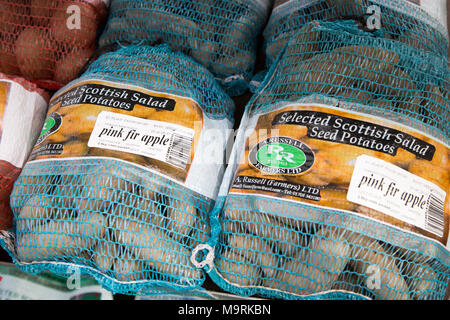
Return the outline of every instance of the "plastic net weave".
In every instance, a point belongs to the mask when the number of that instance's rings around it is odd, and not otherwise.
[[[100,38],[100,47],[106,47],[115,43],[146,42],[151,44],[160,43],[168,43],[175,51],[181,51],[189,55],[206,67],[215,75],[230,95],[241,95],[247,88],[247,84],[251,79],[256,57],[257,39],[266,22],[271,4],[270,0],[230,1],[203,1],[181,0],[136,1],[115,0],[111,2],[110,14],[106,27]]]
[[[437,1],[435,3],[421,4],[414,1],[404,0],[323,0],[307,1],[292,0],[290,1],[275,1],[274,7],[264,32],[266,58],[269,65],[273,62],[286,44],[295,33],[312,21],[326,21],[352,19],[356,21],[368,31],[375,32],[383,37],[401,42],[422,50],[433,52],[447,58],[448,46],[448,33],[444,16],[440,17],[438,15],[446,11],[445,3]],[[428,12],[426,6],[431,7]]]
[[[247,106],[212,217],[212,230],[222,230],[214,233],[209,244],[215,247],[214,268],[209,273],[216,283],[228,291],[245,296],[252,295],[290,299],[377,299],[388,300],[411,299],[444,299],[450,278],[450,255],[447,247],[449,212],[449,112],[448,69],[445,59],[388,39],[379,38],[358,29],[353,22],[314,22],[305,26],[308,32],[298,31],[269,71],[264,81]],[[370,207],[348,200],[350,184],[356,161],[361,156],[377,162],[395,164],[392,172],[385,171],[385,182],[397,172],[408,172],[433,183],[444,191],[444,199],[439,201],[439,223],[442,233],[423,232],[417,225],[410,225]],[[374,119],[372,123],[401,127],[404,133],[413,129],[426,134],[424,141],[433,141],[435,152],[431,160],[398,148],[396,155],[390,155],[355,141],[338,142],[333,130],[317,139],[317,129],[326,128],[328,123],[341,124],[353,117],[350,126],[363,123],[355,120],[368,116]],[[307,158],[315,155],[310,170],[300,175],[288,171],[288,162],[277,162],[267,149],[271,142],[273,149],[291,143],[289,151],[295,153],[292,145],[302,149]],[[294,121],[305,121],[309,126],[294,125]],[[259,136],[252,140],[252,133]]]
[[[91,134],[92,127],[86,133],[87,122],[93,120],[83,116],[83,107],[65,107],[58,109],[62,118],[62,127],[48,138],[52,143],[61,144],[68,148],[60,156],[56,155],[42,159],[37,156],[27,163],[16,183],[11,198],[11,206],[14,213],[15,230],[15,245],[12,254],[17,264],[26,271],[33,272],[47,269],[64,275],[72,265],[94,277],[107,288],[114,292],[132,294],[145,294],[159,291],[166,287],[181,289],[199,287],[204,280],[204,275],[190,263],[190,252],[197,244],[205,242],[209,235],[209,213],[214,202],[213,197],[200,194],[178,180],[181,171],[173,166],[140,155],[106,149],[87,147],[85,136]],[[233,102],[216,83],[210,73],[199,64],[181,54],[174,53],[166,46],[153,47],[141,46],[131,46],[100,56],[78,80],[72,82],[69,86],[91,79],[105,83],[119,83],[173,95],[178,95],[195,100],[206,118],[232,121]],[[176,104],[173,112],[135,106],[134,112],[141,112],[141,118],[150,117],[149,121],[156,120],[151,116],[162,114],[158,119],[158,125],[164,125],[164,121],[192,125],[195,119],[190,116],[195,110]],[[100,107],[95,105],[88,106],[89,112]],[[142,121],[135,113],[131,121]],[[72,124],[76,121],[80,125],[64,126],[64,122]],[[114,111],[115,117],[120,117],[119,111]],[[87,151],[80,156],[80,149]],[[72,112],[62,112],[64,108]]]

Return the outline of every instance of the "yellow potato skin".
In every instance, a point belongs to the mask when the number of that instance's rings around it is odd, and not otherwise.
[[[380,300],[392,299],[393,300],[410,300],[408,284],[402,276],[400,270],[397,266],[394,259],[386,252],[377,240],[359,234],[355,234],[350,237],[349,241],[352,247],[350,263],[358,273],[367,275],[369,277],[376,273],[377,277],[372,290],[375,295],[375,299]]]
[[[258,285],[261,281],[261,273],[260,268],[251,263],[251,262],[241,255],[233,250],[228,250],[216,258],[215,265],[221,275],[226,281],[239,286],[244,287],[248,287]]]

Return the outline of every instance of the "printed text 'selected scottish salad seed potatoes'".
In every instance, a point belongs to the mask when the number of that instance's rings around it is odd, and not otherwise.
[[[450,248],[449,237],[450,214],[448,66],[444,58],[396,41],[373,37],[372,33],[361,31],[353,21],[311,23],[305,26],[311,30],[308,34],[300,32],[291,41],[247,106],[212,217],[212,230],[219,224],[222,232],[213,234],[216,241],[214,267],[208,274],[223,288],[237,294],[293,299],[312,298],[340,299],[345,298],[394,300],[405,299],[443,299],[449,283]]]
[[[69,263],[78,266],[82,272],[92,275],[113,292],[148,294],[156,285],[176,288],[194,288],[204,282],[204,275],[190,262],[190,251],[199,243],[205,242],[209,235],[208,213],[215,199],[224,164],[225,135],[212,140],[211,130],[229,134],[233,119],[233,102],[219,87],[210,73],[202,66],[184,55],[172,52],[168,46],[131,46],[100,56],[79,79],[71,82],[52,97],[44,126],[27,164],[17,182],[11,201],[16,223],[15,242],[16,261],[26,272],[47,268],[58,273],[64,272]]]

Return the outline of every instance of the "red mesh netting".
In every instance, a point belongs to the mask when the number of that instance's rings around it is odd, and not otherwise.
[[[79,72],[88,61],[96,47],[97,32],[107,15],[107,8],[102,0],[0,0],[0,72],[12,75],[20,75],[35,82],[44,88],[52,90],[58,89],[78,76]]]
[[[0,160],[0,230],[4,230],[9,229],[12,225],[13,218],[13,214],[10,207],[10,195],[12,191],[14,183],[18,177],[21,171],[21,169],[14,166],[6,161]]]

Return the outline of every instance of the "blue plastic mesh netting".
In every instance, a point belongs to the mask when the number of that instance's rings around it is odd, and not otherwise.
[[[170,175],[172,167],[168,165],[164,167],[169,174],[161,175],[160,166],[153,167],[144,163],[135,164],[123,158],[116,158],[109,149],[98,153],[74,158],[51,158],[28,162],[15,184],[10,203],[14,213],[14,228],[11,233],[12,245],[5,236],[2,244],[9,252],[18,266],[27,272],[38,272],[46,269],[65,275],[74,267],[98,280],[106,288],[117,293],[144,295],[159,292],[164,288],[189,289],[198,287],[204,282],[204,274],[190,262],[190,252],[197,244],[205,242],[209,235],[209,213],[214,203],[214,196],[206,196],[191,189],[187,183],[180,182]],[[174,53],[167,47],[130,46],[99,57],[80,78],[67,86],[75,84],[82,80],[99,79],[117,83],[133,85],[152,90],[191,98],[197,102],[209,122],[219,119],[232,123],[234,103],[222,90],[208,71],[190,58],[178,53]],[[81,124],[74,127],[73,140],[82,139]],[[212,181],[219,180],[221,175],[208,177]]]
[[[190,98],[198,102],[203,112],[213,119],[225,119],[234,120],[234,104],[227,94],[219,87],[211,74],[196,62],[183,54],[173,52],[166,44],[154,47],[143,45],[130,45],[114,52],[104,54],[92,63],[84,74],[78,80],[93,78],[119,82],[126,78],[126,83],[142,87],[148,89]]]
[[[447,58],[448,46],[448,36],[446,21],[442,21],[436,16],[445,11],[445,1],[420,5],[413,1],[403,0],[316,0],[307,2],[296,0],[290,1],[283,1],[275,2],[273,10],[264,32],[266,59],[268,65],[272,64],[285,45],[295,33],[309,22],[314,21],[324,21],[354,19],[367,29],[381,27],[376,32],[388,39],[393,39],[411,46],[438,54]],[[371,25],[373,18],[379,17],[380,25]],[[426,5],[431,6],[431,11],[427,12]]]
[[[391,161],[386,155],[363,148],[350,149],[347,145],[316,140],[304,135],[298,138],[311,148],[317,158],[310,175],[311,180],[303,180],[304,192],[311,186],[321,191],[321,203],[288,195],[293,186],[298,187],[288,175],[265,174],[260,168],[264,159],[251,160],[252,149],[247,142],[259,147],[262,140],[250,140],[255,129],[263,122],[262,129],[278,128],[284,137],[293,137],[296,133],[294,126],[285,129],[265,116],[284,108],[297,111],[296,116],[310,105],[329,106],[335,113],[354,112],[408,128],[413,128],[442,143],[436,149],[440,156],[429,163],[413,156],[394,163],[399,168],[414,173],[419,162],[422,169],[421,176],[445,189],[446,197],[441,206],[442,226],[447,225],[444,242],[448,238],[449,160],[449,71],[445,59],[415,48],[359,30],[352,21],[339,22],[314,22],[306,26],[309,31],[296,34],[270,69],[265,79],[247,106],[223,181],[211,219],[212,237],[207,244],[215,248],[214,266],[208,273],[217,284],[228,291],[245,296],[252,295],[288,299],[444,299],[450,278],[450,254],[447,248],[432,237],[419,235],[418,228],[408,228],[403,224],[387,223],[378,212],[347,200],[346,196],[355,162],[354,151]],[[320,152],[333,152],[337,148],[343,148],[334,153],[334,158],[320,158]],[[268,180],[281,187],[271,189]],[[270,137],[270,132],[258,133]],[[259,191],[247,192],[245,188]]]
[[[109,18],[99,43],[101,47],[106,47],[117,42],[124,43],[145,41],[151,44],[163,42],[169,44],[174,50],[181,51],[191,56],[210,70],[219,80],[228,93],[234,96],[244,93],[252,76],[256,56],[257,40],[266,22],[272,0],[255,0],[245,1],[237,0],[203,1],[181,0],[161,0],[155,1],[141,0],[137,1],[119,0],[112,0]]]
[[[263,112],[283,101],[314,95],[319,95],[361,105],[350,107],[356,110],[370,109],[369,113],[407,124],[418,129],[429,131],[432,135],[445,141],[449,134],[448,88],[450,79],[446,60],[436,55],[391,40],[380,38],[356,28],[357,24],[351,21],[341,22],[312,22],[294,36],[275,72],[270,76],[274,79],[266,84],[266,89],[258,92],[251,112]]]

